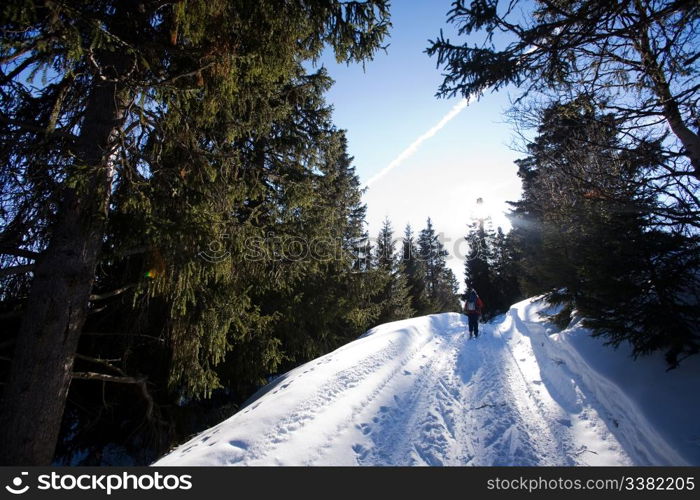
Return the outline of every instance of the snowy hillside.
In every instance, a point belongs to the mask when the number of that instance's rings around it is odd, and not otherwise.
[[[623,350],[604,349],[600,340],[591,338],[583,328],[575,327],[558,333],[536,314],[547,305],[525,300],[493,324],[484,326],[478,340],[466,340],[466,317],[452,313],[421,317],[378,326],[348,345],[286,373],[261,390],[245,409],[172,451],[153,465],[675,465],[700,464],[700,406],[695,395],[700,377],[700,361],[691,358],[680,369],[666,374],[662,361],[653,357],[634,364]]]

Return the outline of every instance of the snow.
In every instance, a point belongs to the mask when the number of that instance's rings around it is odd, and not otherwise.
[[[173,450],[153,465],[481,465],[555,466],[560,465],[700,465],[700,422],[696,388],[700,373],[700,361],[691,357],[679,369],[666,373],[661,356],[632,361],[625,349],[612,350],[574,321],[568,329],[559,332],[538,314],[549,306],[533,298],[513,306],[510,311],[482,329],[478,339],[468,341],[466,317],[455,313],[432,315],[381,325],[341,348],[286,373],[259,391],[241,411]]]

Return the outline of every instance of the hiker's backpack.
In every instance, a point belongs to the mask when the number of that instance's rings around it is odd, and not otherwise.
[[[473,312],[477,311],[477,294],[473,291],[472,290],[467,297],[466,306],[465,305],[465,310],[469,312]]]

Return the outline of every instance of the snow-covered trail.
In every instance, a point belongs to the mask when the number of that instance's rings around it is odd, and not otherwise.
[[[359,464],[378,465],[452,465],[565,464],[567,459],[560,442],[552,438],[536,406],[529,401],[526,386],[515,361],[502,338],[489,326],[483,327],[480,338],[470,341],[466,338],[464,317],[453,318],[452,328],[443,330],[435,335],[435,349],[430,350],[426,358],[415,360],[419,364],[416,377],[404,388],[393,395],[395,403],[380,408],[380,415],[367,414],[366,432],[370,443],[356,447],[363,452],[358,457]]]
[[[528,301],[515,306],[497,324],[483,325],[479,339],[467,340],[465,316],[453,313],[427,316],[382,325],[336,351],[294,369],[261,390],[245,409],[172,451],[154,465],[612,465],[682,465],[686,463],[665,443],[617,388],[586,368],[569,352],[553,350],[545,324],[534,314],[538,308]],[[572,372],[574,366],[587,377]]]
[[[465,317],[458,316],[452,319],[451,327],[435,333],[434,349],[428,351],[427,357],[413,361],[420,363],[413,382],[394,394],[395,403],[381,407],[379,416],[370,410],[362,425],[369,442],[365,444],[356,444],[357,463],[369,465],[537,465],[629,464],[633,463],[597,416],[590,417],[591,409],[565,408],[558,406],[542,387],[542,379],[530,376],[533,367],[526,364],[534,357],[534,352],[514,354],[528,348],[526,339],[519,339],[514,346],[509,345],[510,320],[496,326],[483,325],[481,337],[467,341]],[[572,423],[572,411],[582,414],[577,426]]]

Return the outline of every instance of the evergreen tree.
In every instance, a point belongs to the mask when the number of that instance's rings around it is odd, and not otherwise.
[[[50,464],[71,380],[119,381],[142,389],[146,386],[136,367],[122,356],[121,367],[94,356],[78,357],[79,363],[106,368],[109,373],[94,375],[95,369],[73,372],[78,344],[86,321],[98,323],[97,300],[123,296],[126,288],[140,311],[141,326],[166,342],[171,356],[164,361],[167,392],[204,397],[220,385],[215,368],[235,345],[248,344],[253,359],[275,365],[283,356],[267,326],[274,318],[253,302],[249,289],[283,287],[304,275],[304,265],[290,265],[286,276],[276,267],[243,257],[245,244],[279,222],[285,234],[295,234],[310,203],[315,157],[303,152],[318,139],[316,126],[328,112],[314,104],[314,93],[329,83],[322,73],[306,77],[300,62],[317,57],[328,43],[341,61],[366,60],[379,47],[388,27],[386,3],[382,0],[362,2],[194,1],[163,5],[129,0],[48,4],[26,0],[2,9],[1,140],[4,226],[0,239],[4,253],[26,260],[11,272],[34,271],[31,280],[16,286],[17,291],[28,290],[4,391],[1,420],[2,463],[15,465]],[[32,76],[43,73],[47,78],[32,85]],[[154,406],[147,396],[146,409],[150,418]],[[101,268],[114,273],[103,277]]]
[[[435,293],[433,299],[434,307],[434,311],[438,313],[445,312],[461,312],[462,308],[459,299],[459,284],[457,279],[452,270],[445,266],[440,272],[440,276],[435,289]]]
[[[519,165],[526,181],[524,198],[515,205],[514,230],[517,242],[528,242],[527,251],[520,250],[520,264],[525,269],[538,265],[549,270],[541,279],[542,291],[557,291],[549,297],[569,303],[560,318],[565,325],[573,307],[587,318],[586,324],[615,345],[629,341],[636,355],[664,349],[670,367],[676,366],[683,357],[698,352],[700,344],[693,329],[698,319],[697,307],[700,287],[697,252],[699,242],[697,236],[658,228],[655,214],[664,212],[662,203],[657,200],[658,192],[649,189],[643,177],[659,160],[658,148],[651,144],[634,150],[623,146],[616,120],[611,115],[601,115],[588,99],[583,97],[571,102],[552,105],[543,111],[538,136],[529,147],[530,156]]]
[[[507,236],[500,227],[493,231],[491,217],[475,216],[470,224],[465,239],[468,243],[468,251],[465,262],[465,282],[467,289],[474,288],[479,294],[486,306],[483,313],[483,318],[488,319],[507,311],[510,306],[521,298],[518,276],[519,272],[516,260],[516,250],[513,239]],[[483,198],[477,198],[477,209],[483,202]]]
[[[414,238],[411,227],[407,224],[402,242],[402,247],[401,272],[406,278],[412,308],[418,316],[431,313],[430,303],[426,291],[426,276],[425,263],[419,256],[419,251]]]
[[[513,240],[510,236],[504,233],[501,227],[498,227],[493,242],[493,263],[492,267],[494,287],[496,291],[496,301],[492,304],[491,308],[494,314],[506,312],[511,305],[525,298],[520,289],[519,280],[519,271],[517,263],[518,256],[517,249]]]
[[[272,259],[269,265],[278,268],[287,278],[285,287],[274,287],[255,300],[264,310],[278,318],[270,334],[272,338],[279,339],[279,349],[285,355],[280,364],[266,367],[261,361],[253,364],[259,375],[252,381],[249,374],[237,372],[230,382],[261,382],[266,375],[290,368],[326,353],[355,338],[375,323],[381,311],[382,303],[378,305],[379,295],[376,284],[380,277],[372,270],[357,272],[353,269],[354,257],[352,252],[354,243],[363,231],[364,206],[361,202],[359,183],[346,151],[345,134],[331,130],[323,146],[319,168],[323,175],[315,176],[313,185],[314,201],[305,207],[306,214],[300,221],[305,229],[305,238],[293,240]],[[243,348],[239,355],[231,359],[230,366],[237,367],[250,361],[250,353]],[[300,274],[290,283],[289,276],[295,276],[297,266]],[[300,234],[300,227],[295,229],[294,234]]]
[[[389,219],[385,218],[377,238],[377,243],[375,249],[375,264],[377,268],[389,274],[393,273],[396,267],[395,254],[395,242],[393,236],[393,230]]]
[[[383,284],[382,291],[377,298],[381,306],[382,312],[376,323],[383,323],[411,317],[414,312],[411,306],[411,300],[407,280],[400,268],[399,257],[396,253],[393,231],[388,217],[384,222],[377,238],[376,253],[376,269],[381,280],[379,284]]]
[[[430,218],[427,218],[426,227],[420,233],[417,241],[418,249],[418,254],[424,263],[426,271],[426,292],[431,301],[434,299],[436,291],[441,274],[440,274],[445,265],[445,259],[447,252],[438,238]]]
[[[321,355],[356,337],[375,323],[380,311],[376,302],[376,275],[372,272],[354,273],[352,247],[363,232],[365,208],[361,201],[359,183],[347,153],[345,135],[333,129],[328,113],[307,113],[325,104],[316,97],[307,103],[310,108],[297,110],[307,114],[305,123],[314,123],[319,130],[314,139],[292,136],[293,126],[279,127],[280,141],[266,140],[270,158],[284,157],[307,164],[306,169],[295,173],[294,190],[282,190],[280,185],[265,194],[264,202],[256,202],[256,223],[239,228],[249,230],[242,253],[228,247],[220,260],[216,255],[194,256],[189,265],[199,267],[201,271],[216,270],[217,266],[233,265],[241,275],[240,289],[220,282],[202,282],[204,288],[193,295],[194,311],[206,306],[208,315],[217,311],[212,306],[217,293],[230,303],[236,299],[235,292],[248,299],[247,306],[237,312],[243,319],[230,325],[225,334],[231,344],[220,363],[209,367],[213,382],[210,392],[221,386],[219,393],[240,402],[266,381],[269,376]],[[172,399],[193,401],[186,377],[171,381]],[[171,435],[155,432],[155,436],[165,440],[163,447],[197,430],[186,423],[177,426]],[[181,422],[183,412],[193,417],[192,410],[210,407],[194,402],[179,412],[169,411],[167,417]],[[286,148],[301,139],[305,141],[301,155],[293,156]],[[239,213],[239,218],[221,221],[233,231],[240,218],[250,222],[248,212]],[[268,171],[289,166],[278,161],[267,166]],[[147,303],[147,308],[138,315],[151,314],[153,307]],[[309,85],[310,98],[319,90]],[[73,448],[85,440],[75,437]],[[92,423],[91,428],[103,427],[110,422],[101,422],[98,427]],[[91,445],[101,440],[92,435]],[[194,226],[189,234],[196,234],[198,227]],[[198,362],[198,358],[189,358],[188,363]],[[184,372],[192,374],[196,365]],[[178,213],[172,213],[167,220],[172,220]],[[154,380],[154,373],[148,372],[150,380]],[[184,349],[180,357],[191,351]]]
[[[494,274],[492,267],[493,263],[493,233],[490,219],[479,218],[473,221],[470,225],[468,233],[465,238],[467,240],[469,249],[465,263],[465,281],[466,287],[475,289],[486,305],[483,314],[483,318],[488,319],[493,316],[497,309],[498,300]]]
[[[454,311],[460,311],[459,301],[457,295],[456,281],[453,274],[446,266],[446,258],[448,254],[434,229],[431,219],[427,218],[426,229],[421,230],[417,243],[419,257],[425,267],[426,283],[425,289],[432,313]]]
[[[403,264],[400,259],[400,254],[396,255],[396,267],[393,276],[392,291],[393,311],[392,316],[397,320],[410,318],[416,316],[416,312],[412,306],[411,290],[409,284],[407,275]]]

